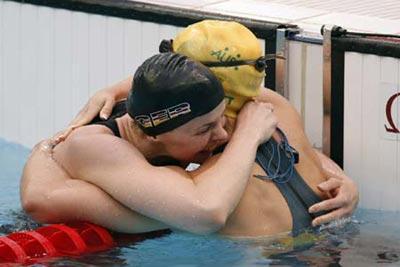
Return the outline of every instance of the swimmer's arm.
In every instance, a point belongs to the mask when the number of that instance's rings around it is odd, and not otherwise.
[[[36,221],[42,223],[63,223],[73,221],[88,221],[102,226],[114,231],[126,233],[141,233],[164,229],[169,227],[162,223],[149,218],[129,209],[118,202],[109,195],[94,185],[81,180],[69,179],[68,184],[64,184],[53,190],[46,188],[40,190],[40,197],[37,194],[29,196],[26,191],[24,196],[22,196],[21,201],[25,211]]]
[[[21,204],[25,212],[31,216],[35,221],[42,223],[57,223],[75,221],[89,221],[115,231],[130,233],[138,233],[164,229],[168,227],[166,225],[141,215],[125,207],[99,188],[92,184],[81,180],[73,179],[54,161],[49,141],[46,140],[35,146],[25,166],[21,180],[20,189]]]
[[[76,177],[96,185],[127,207],[149,217],[162,222],[173,227],[196,233],[208,233],[217,231],[224,226],[226,220],[239,201],[250,176],[258,143],[250,138],[237,138],[233,137],[215,166],[202,173],[197,181],[193,181],[183,169],[174,167],[155,167],[150,165],[132,145],[121,139],[109,135],[85,136],[77,136],[73,134],[65,142],[60,144],[55,154],[72,177]]]

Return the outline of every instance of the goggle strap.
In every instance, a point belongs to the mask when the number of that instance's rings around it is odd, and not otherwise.
[[[281,59],[285,59],[284,57],[276,54],[267,54],[255,60],[232,60],[223,62],[217,61],[201,61],[202,64],[208,67],[234,67],[244,65],[253,65],[257,70],[261,72],[265,70],[267,66],[267,61],[273,60],[277,58]],[[162,53],[169,52],[173,52],[173,39],[169,40],[165,39],[163,40],[162,40],[159,46],[159,52]]]
[[[261,57],[256,60],[234,60],[222,62],[210,61],[201,61],[202,64],[208,67],[232,67],[244,65],[253,65],[259,72],[264,71],[267,66],[266,62],[278,58],[284,58],[281,56],[279,56],[275,54],[268,54],[266,55]]]

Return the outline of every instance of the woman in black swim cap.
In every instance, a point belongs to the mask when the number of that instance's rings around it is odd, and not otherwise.
[[[349,215],[356,206],[358,197],[357,188],[349,178],[339,179],[335,176],[331,176],[330,180],[322,183],[321,167],[304,134],[298,115],[292,106],[286,100],[270,90],[262,90],[260,86],[266,65],[267,58],[262,57],[262,50],[256,37],[244,26],[234,22],[220,21],[203,21],[189,26],[182,31],[174,38],[173,43],[169,42],[165,50],[184,54],[209,66],[218,79],[222,82],[228,102],[225,112],[229,119],[227,125],[233,125],[237,113],[246,102],[259,95],[259,100],[271,102],[274,106],[274,110],[280,119],[281,127],[290,133],[289,138],[299,150],[302,158],[298,166],[304,176],[308,179],[316,193],[326,192],[329,196],[330,192],[338,192],[333,199],[326,200],[311,207],[309,211],[314,212],[325,210],[332,210],[328,214],[315,218],[312,224],[320,224],[336,218]],[[265,218],[256,218],[248,215],[255,214],[252,210],[265,209],[265,205],[260,204],[253,194],[245,194],[255,190],[266,192],[269,187],[265,183],[259,186],[254,186],[255,182],[250,184],[242,199],[254,199],[247,202],[247,206],[237,209],[249,212],[243,216],[232,216],[246,220],[248,222],[236,222],[239,226],[236,232],[248,233],[249,229],[252,233],[267,234],[256,230],[259,225],[252,225],[261,221],[265,223],[271,222],[279,226],[281,231],[291,229],[287,219],[291,216],[282,216],[285,207],[279,208],[280,200],[269,198],[265,201],[274,203],[275,208],[264,213],[269,216]],[[129,80],[114,85],[108,92],[104,90],[98,95],[106,107],[100,111],[103,116],[112,104],[114,97],[101,97],[101,94],[109,93],[113,90],[119,92],[119,96],[126,96],[131,83]],[[341,169],[336,166],[327,158],[321,155],[322,162],[334,167],[323,168],[330,171],[334,170],[339,173],[343,173]],[[266,227],[272,233],[280,230],[273,227]],[[281,216],[282,220],[276,220],[275,213]],[[260,170],[255,169],[255,174],[260,175]],[[72,123],[82,124],[78,119]],[[80,116],[81,121],[85,121],[85,116]],[[232,222],[227,227],[232,231]],[[243,225],[248,225],[247,230]],[[271,196],[268,192],[266,195]]]
[[[225,106],[221,84],[206,67],[184,56],[175,54],[159,54],[150,58],[139,68],[134,78],[134,89],[127,101],[128,115],[124,106],[123,112],[103,123],[84,126],[73,131],[67,139],[53,148],[45,141],[35,149],[24,170],[21,188],[21,198],[24,209],[36,220],[47,223],[70,220],[87,220],[118,231],[134,233],[159,229],[167,226],[197,233],[207,233],[214,232],[221,228],[237,204],[248,182],[258,146],[269,139],[276,126],[276,121],[267,104],[251,101],[243,107],[238,116],[236,127],[226,148],[215,165],[202,171],[194,181],[184,169],[173,166],[155,167],[149,163],[160,157],[174,158],[182,167],[188,162],[200,162],[209,157],[216,146],[227,141],[227,133],[223,127],[225,120],[223,114]]]
[[[173,53],[166,53],[153,56],[144,62],[135,73],[132,87],[136,89],[131,91],[127,100],[127,109],[128,113],[138,124],[141,129],[148,135],[155,136],[172,130],[186,123],[194,118],[205,114],[211,111],[219,105],[224,98],[224,92],[221,83],[211,72],[208,68],[189,59],[185,56]]]
[[[225,108],[224,99],[224,92],[221,84],[208,68],[182,55],[173,53],[157,54],[148,59],[139,67],[134,76],[132,89],[126,101],[127,112],[144,134],[150,137],[159,137],[150,139],[153,144],[162,145],[165,154],[179,161],[199,161],[196,156],[204,157],[204,153],[211,153],[213,148],[227,140],[227,134],[223,127],[224,119],[222,115],[218,120],[218,127],[214,127],[213,135],[200,122],[200,127],[190,127],[197,124],[196,120],[190,123],[194,119],[211,112],[213,114]],[[185,130],[191,134],[187,135],[180,130]]]

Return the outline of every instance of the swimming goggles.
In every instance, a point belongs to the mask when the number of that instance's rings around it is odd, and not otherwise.
[[[201,61],[199,62],[208,67],[235,67],[245,65],[249,65],[254,66],[256,70],[260,72],[264,72],[267,67],[267,61],[269,61],[277,59],[285,59],[285,57],[275,54],[267,54],[263,56],[262,56],[255,60],[231,60],[222,62],[220,61],[214,62],[216,61]],[[173,52],[173,45],[172,47],[173,40],[162,40],[159,46],[159,52],[163,53],[166,52]]]
[[[221,62],[201,61],[199,62],[208,67],[233,67],[245,65],[249,65],[254,66],[255,69],[260,72],[264,72],[267,67],[267,61],[273,60],[277,58],[283,58],[284,60],[284,57],[274,54],[268,54],[259,58],[255,60],[236,60]]]

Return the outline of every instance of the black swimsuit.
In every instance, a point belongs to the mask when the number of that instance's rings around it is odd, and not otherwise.
[[[111,115],[107,120],[103,120],[98,116],[92,120],[89,124],[95,124],[102,125],[110,129],[114,134],[116,136],[121,138],[121,136],[116,119],[120,117],[121,117],[127,113],[126,108],[126,101],[119,101],[114,107]],[[180,165],[179,161],[167,156],[159,156],[148,160],[150,163],[155,166],[162,166],[171,165],[180,166]]]
[[[323,200],[317,195],[312,190],[298,173],[294,167],[290,177],[286,177],[286,182],[283,183],[272,180],[286,200],[292,216],[292,234],[295,236],[311,226],[311,223],[314,218],[323,214],[324,213],[316,213],[312,214],[307,211],[309,207]],[[258,147],[256,157],[256,161],[263,169],[267,174],[267,168],[275,172],[277,168],[285,170],[289,167],[290,161],[286,153],[279,146],[278,153],[280,153],[280,166],[278,166],[277,156],[273,157],[271,164],[267,166],[270,160],[270,154],[268,151],[267,142]],[[278,143],[272,138],[268,142],[272,143],[275,147]]]
[[[117,103],[116,104],[113,109],[112,112],[111,116],[106,120],[102,120],[99,116],[95,117],[89,124],[96,124],[103,125],[107,127],[113,132],[115,136],[120,137],[121,137],[121,135],[117,124],[116,119],[126,114],[126,108],[125,101],[121,101]]]
[[[312,191],[312,190],[294,168],[291,177],[287,177],[287,182],[282,183],[272,180],[278,188],[285,199],[291,212],[293,225],[292,234],[295,236],[311,226],[311,221],[316,217],[324,213],[309,214],[308,208],[314,204],[320,202],[322,199]],[[290,163],[290,161],[283,149],[279,149],[280,156],[280,165],[278,162],[277,157],[273,157],[271,164],[269,164],[270,156],[267,145],[268,142],[272,142],[272,145],[276,146],[276,141],[272,138],[266,143],[265,143],[258,148],[256,156],[256,161],[264,170],[267,174],[267,168],[275,172],[277,168],[281,169],[287,169]],[[105,120],[101,120],[98,116],[89,124],[96,124],[103,125],[111,129],[115,136],[121,137],[116,120],[116,118],[120,117],[126,114],[126,110],[125,101],[121,101],[116,104],[109,119]],[[176,160],[169,157],[158,157],[150,161],[150,163],[156,166],[175,165],[179,166],[179,162]],[[216,151],[214,153],[222,152],[223,146]]]

